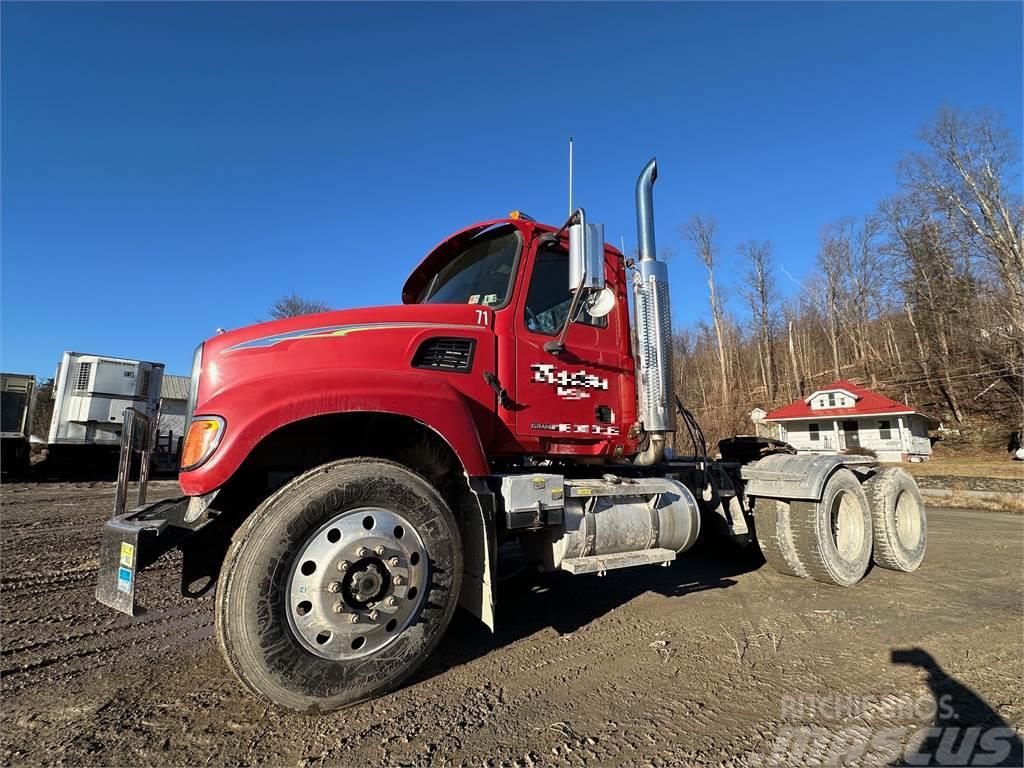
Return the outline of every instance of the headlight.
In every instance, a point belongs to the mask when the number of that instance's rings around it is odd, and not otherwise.
[[[181,471],[185,472],[195,469],[204,463],[216,449],[224,433],[225,423],[222,418],[215,416],[201,416],[191,420],[182,450],[181,461]]]

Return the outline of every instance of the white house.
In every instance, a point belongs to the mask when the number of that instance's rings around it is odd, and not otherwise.
[[[856,448],[872,449],[882,461],[922,461],[932,453],[928,429],[939,426],[937,421],[907,405],[843,380],[838,380],[801,399],[765,415],[764,421],[779,425],[781,439],[788,442],[801,453],[833,454]]]

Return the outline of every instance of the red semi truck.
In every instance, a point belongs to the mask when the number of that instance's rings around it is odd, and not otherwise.
[[[228,665],[246,687],[283,707],[326,712],[394,689],[437,647],[458,604],[494,628],[499,546],[513,539],[538,567],[584,574],[669,562],[694,544],[702,527],[718,529],[740,545],[759,546],[769,564],[788,574],[846,587],[862,579],[870,563],[910,572],[921,563],[927,538],[924,508],[912,477],[859,456],[798,456],[782,442],[740,437],[720,442],[720,458],[710,459],[697,423],[674,395],[668,273],[655,251],[652,191],[658,168],[651,159],[636,182],[639,259],[632,264],[578,208],[560,228],[518,214],[473,225],[450,236],[427,255],[406,281],[399,306],[338,311],[260,324],[216,335],[199,346],[194,356],[186,438],[179,480],[184,496],[141,506],[110,521],[104,529],[97,598],[118,610],[134,614],[137,573],[170,549],[183,550],[182,593],[196,597],[215,587],[216,637]],[[668,449],[681,419],[696,456],[680,456]]]

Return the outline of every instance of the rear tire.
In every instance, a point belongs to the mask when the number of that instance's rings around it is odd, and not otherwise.
[[[927,522],[924,504],[915,481],[907,472],[899,468],[887,468],[875,474],[864,483],[864,490],[869,502],[873,521],[874,561],[878,566],[910,573],[919,567],[924,558],[927,539]]]
[[[463,567],[459,528],[445,501],[429,483],[403,466],[381,460],[349,459],[326,464],[299,476],[261,504],[237,532],[224,561],[216,595],[216,637],[227,664],[244,686],[281,707],[307,712],[324,712],[347,706],[394,689],[418,668],[439,643],[457,605]]]
[[[797,558],[805,567],[810,577],[818,581],[839,586],[851,586],[863,578],[871,562],[872,542],[872,520],[868,501],[857,477],[849,469],[839,469],[826,482],[820,502],[793,501],[791,505],[791,525]]]
[[[765,498],[758,498],[753,505],[754,524],[758,544],[768,564],[775,570],[781,573],[801,578],[807,578],[809,574],[797,555],[793,542],[791,526],[791,506],[788,502]]]

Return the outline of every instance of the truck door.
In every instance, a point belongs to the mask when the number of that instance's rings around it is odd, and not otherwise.
[[[557,338],[567,318],[572,296],[568,286],[568,253],[564,243],[554,243],[548,238],[535,239],[528,261],[528,275],[525,290],[520,292],[515,321],[516,335],[516,433],[523,445],[542,444],[541,452],[553,453],[602,454],[611,453],[611,445],[624,439],[623,381],[628,357],[626,340],[620,338],[625,325],[619,315],[625,312],[624,292],[612,313],[602,318],[594,318],[580,306],[566,336],[565,348],[558,356],[544,350],[544,344]],[[606,252],[606,280],[618,293],[615,255]]]

